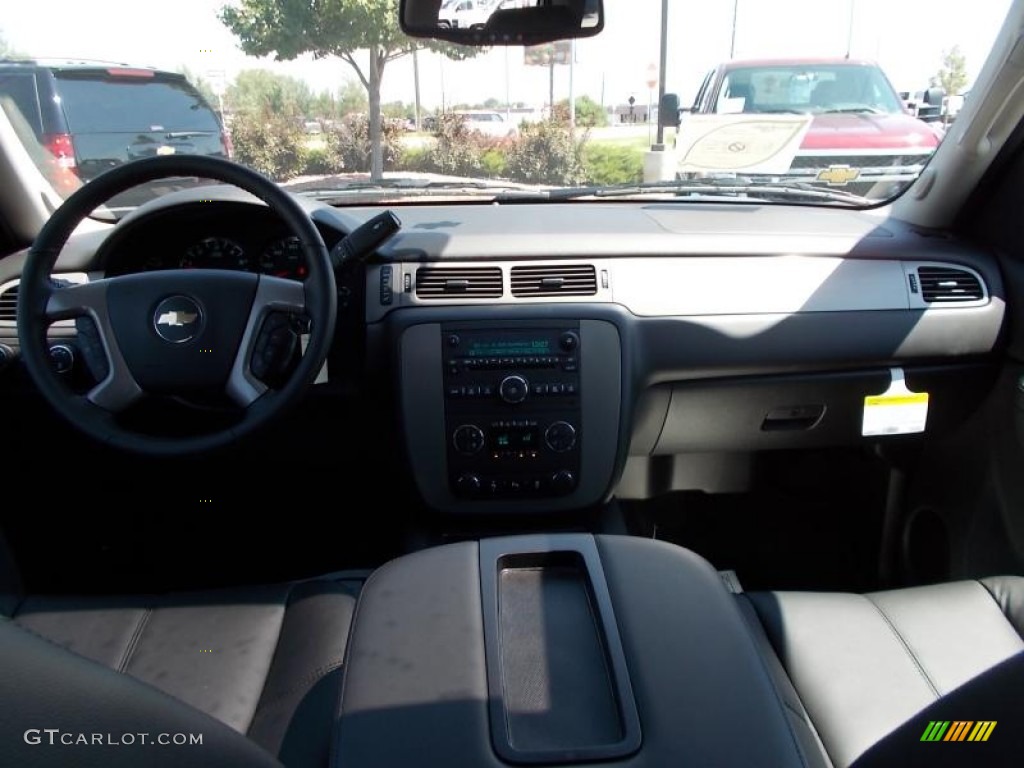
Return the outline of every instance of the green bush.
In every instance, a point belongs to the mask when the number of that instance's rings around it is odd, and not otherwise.
[[[556,120],[522,124],[519,135],[507,154],[508,175],[513,180],[526,183],[563,185],[570,186],[582,183],[585,175],[582,156],[586,138],[574,139],[566,125]]]
[[[490,178],[505,178],[508,174],[507,151],[497,147],[495,147],[484,150],[481,156],[481,168],[484,175]]]
[[[303,168],[302,173],[308,175],[320,175],[337,173],[341,171],[342,167],[339,159],[330,152],[328,148],[314,148],[306,149],[303,154]]]
[[[305,163],[304,137],[300,128],[291,120],[263,114],[245,113],[234,116],[231,125],[231,137],[234,149],[234,160],[278,181],[284,181],[303,172]]]
[[[369,172],[371,163],[371,147],[369,135],[369,121],[367,116],[357,114],[348,116],[326,133],[327,153],[338,167],[350,172]],[[402,130],[398,121],[384,120],[382,126],[382,146],[384,170],[393,170],[402,152],[400,137]]]
[[[635,148],[610,145],[593,144],[586,147],[583,154],[586,184],[609,185],[641,182],[643,178],[643,153]]]
[[[440,174],[462,176],[479,176],[482,171],[482,161],[483,149],[481,145],[481,137],[468,129],[465,119],[461,115],[451,114],[442,114],[435,119],[433,132],[436,140],[435,145],[429,150],[423,170]]]

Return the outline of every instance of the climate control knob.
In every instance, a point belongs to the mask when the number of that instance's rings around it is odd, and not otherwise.
[[[557,421],[548,426],[545,432],[545,441],[548,447],[553,451],[559,453],[563,453],[572,449],[576,444],[576,430],[572,425],[564,421]]]
[[[571,492],[575,486],[575,476],[568,470],[561,470],[552,474],[550,482],[552,491],[557,494],[565,494]]]
[[[473,495],[479,493],[482,487],[482,482],[479,476],[471,473],[464,473],[457,478],[456,487],[459,492],[464,495]]]
[[[466,455],[472,455],[477,453],[483,449],[485,442],[485,437],[483,432],[478,426],[470,424],[466,424],[458,427],[453,434],[453,444],[457,452]]]
[[[524,377],[517,375],[511,375],[504,378],[501,382],[498,389],[498,393],[502,400],[511,404],[517,404],[523,402],[527,397],[529,390],[529,385]]]

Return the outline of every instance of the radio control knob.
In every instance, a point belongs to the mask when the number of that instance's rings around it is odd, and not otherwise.
[[[504,378],[501,382],[498,389],[498,393],[502,400],[511,404],[517,404],[523,402],[527,397],[529,390],[529,385],[524,377],[517,375],[511,375]]]
[[[550,482],[552,491],[558,494],[565,494],[571,492],[575,486],[575,477],[571,471],[567,470],[561,470],[552,474]]]
[[[470,424],[458,426],[453,434],[453,444],[457,452],[466,455],[471,455],[477,453],[484,448],[485,438],[483,431],[478,426]]]
[[[553,451],[559,453],[563,453],[572,449],[576,443],[576,430],[572,425],[564,421],[557,421],[548,426],[545,432],[545,441],[548,447]]]
[[[579,346],[580,339],[577,333],[570,331],[566,331],[559,337],[559,344],[562,349],[567,352],[574,352]]]

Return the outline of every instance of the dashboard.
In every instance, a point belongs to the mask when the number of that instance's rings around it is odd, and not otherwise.
[[[578,202],[558,205],[424,204],[394,207],[403,228],[360,267],[339,275],[339,322],[320,394],[336,397],[383,397],[422,500],[435,509],[456,513],[545,512],[585,508],[611,497],[647,498],[673,490],[742,491],[745,457],[763,450],[859,445],[878,440],[916,439],[919,435],[868,436],[864,428],[865,399],[883,394],[902,376],[910,390],[930,395],[925,435],[953,429],[980,403],[996,368],[1005,316],[1004,289],[993,255],[867,211],[771,204]],[[286,228],[264,205],[237,191],[220,189],[170,194],[136,210],[113,228],[74,236],[58,262],[58,271],[85,280],[156,269],[233,269],[302,280],[305,266]],[[338,208],[299,198],[330,248],[381,207]],[[0,261],[0,343],[17,350],[13,314],[3,315],[23,255]]]

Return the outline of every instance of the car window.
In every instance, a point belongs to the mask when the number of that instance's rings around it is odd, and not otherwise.
[[[42,125],[36,89],[35,77],[31,72],[0,74],[0,96],[9,97],[17,107],[20,115],[33,129],[37,136],[42,133]]]
[[[219,132],[220,128],[213,112],[186,83],[155,81],[140,78],[136,80],[121,79],[113,80],[62,76],[57,79],[60,96],[70,129],[75,133],[94,133],[156,131],[196,131]]]

